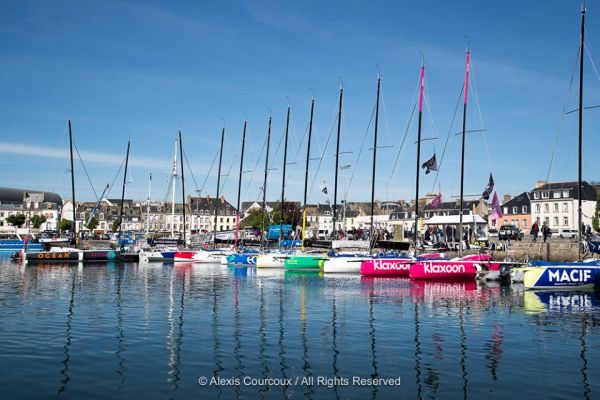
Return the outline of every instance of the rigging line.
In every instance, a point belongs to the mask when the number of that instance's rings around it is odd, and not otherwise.
[[[600,80],[600,74],[599,74],[593,59],[587,38],[586,37],[585,42],[586,42],[585,49],[588,55],[589,59],[590,62],[597,78]]]
[[[56,192],[56,189],[62,179],[64,183],[65,170],[61,170],[61,171],[58,175],[54,185],[52,189],[52,192]],[[60,148],[64,148],[65,147],[66,137],[67,137],[68,125],[65,125],[63,128],[62,134],[60,142]],[[49,170],[53,171],[56,169],[56,165],[58,164],[59,157],[57,156],[53,157],[53,161],[52,166]]]
[[[381,102],[382,108],[381,106],[384,121],[386,129],[386,136],[389,144],[393,146],[393,142],[390,136],[390,132],[391,132],[390,128],[386,109],[384,96],[383,91],[383,86],[380,87],[380,92]]]
[[[566,116],[566,110],[568,106],[568,103],[571,97],[573,88],[573,84],[576,70],[581,49],[578,47],[569,84],[569,87],[563,103],[563,107],[556,134],[554,146],[549,164],[545,181],[548,182],[551,172],[552,167],[556,153],[557,147],[564,120]]]
[[[203,192],[208,179],[211,173],[215,163],[216,159],[219,154],[220,151],[218,149],[215,153],[215,156],[214,156],[210,166],[209,170],[206,175],[201,188],[200,189],[200,193],[202,193]]]
[[[367,127],[358,153],[356,162],[355,163],[355,167],[352,168],[352,172],[348,185],[344,194],[344,200],[346,200],[349,189],[351,186],[355,173],[356,169],[357,171],[356,165],[357,165],[363,150],[365,142],[369,132],[374,116],[376,107],[373,107],[373,110]]]
[[[260,152],[253,169],[249,180],[244,191],[244,193],[243,197],[246,197],[247,193],[252,182],[259,163],[266,147],[267,139],[267,135],[265,135],[265,138],[263,142],[263,145]],[[259,190],[259,197],[261,192]]]
[[[186,163],[187,167],[188,165],[188,169],[190,172],[190,174],[194,183],[194,184],[196,191],[198,194],[199,195],[198,191],[198,187],[197,182],[194,175],[185,150],[184,149],[183,153]]]
[[[325,146],[320,154],[319,160],[311,183],[309,192],[312,192],[324,157],[326,152],[332,136],[338,119],[337,111],[333,111],[335,112],[335,117],[332,121],[330,130],[326,141]],[[336,109],[339,104],[339,100],[336,104]],[[317,143],[318,145],[318,140]]]
[[[84,163],[80,153],[75,143],[73,143],[73,145],[76,151],[84,171],[89,183],[90,183],[93,192],[97,201],[99,200],[98,197],[97,193],[93,185],[90,177]]]
[[[400,147],[397,152],[393,167],[389,176],[387,185],[386,192],[390,186],[396,170],[404,144],[411,126],[412,122],[416,109],[417,102],[416,100],[420,85],[420,80],[417,80],[417,84],[411,98],[411,103],[413,103],[412,111],[408,114],[407,119],[405,123],[406,127],[401,143]]]
[[[120,173],[120,172],[124,165],[125,161],[125,159],[123,159],[123,160],[112,181],[106,194],[105,195],[108,200],[108,198],[110,193],[115,184],[116,181]]]
[[[238,155],[239,157],[239,151],[234,157],[230,165],[226,175],[224,177],[222,185],[221,183],[220,191],[223,192],[225,184],[227,181],[229,177],[234,164],[237,159]]]
[[[464,89],[464,82],[461,82],[461,85],[458,98],[454,112],[451,122],[446,140],[443,148],[442,155],[438,164],[438,170],[436,171],[436,175],[432,187],[431,192],[434,192],[436,183],[437,183],[439,177],[439,173],[441,169],[445,155],[450,136],[451,136],[453,127],[459,108],[461,102]]]
[[[475,102],[476,107],[479,117],[482,130],[486,127],[484,122],[479,100],[478,91],[476,86],[475,71],[474,64],[471,58],[470,64],[471,80],[471,88]],[[488,161],[490,172],[492,171],[492,165],[487,138],[487,132],[483,130],[483,136],[484,144]]]

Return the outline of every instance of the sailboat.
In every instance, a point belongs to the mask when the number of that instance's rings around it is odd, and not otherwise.
[[[531,261],[529,267],[518,268],[511,272],[512,280],[522,279],[524,289],[548,289],[557,290],[590,289],[595,287],[600,281],[600,259],[581,261],[582,232],[579,228],[579,248],[578,261],[570,262]],[[578,174],[578,226],[582,226],[582,154],[583,132],[583,71],[585,47],[584,37],[585,33],[585,18],[586,10],[584,5],[581,12],[581,23],[579,73],[578,137],[579,141]]]
[[[20,258],[26,263],[75,263],[81,261],[117,261],[126,259],[137,260],[137,255],[125,255],[122,251],[110,249],[83,250],[76,247],[73,248],[62,247],[58,248],[51,248],[50,251],[30,251],[25,249],[21,251]],[[71,187],[73,206],[73,222],[71,226],[73,239],[77,237],[76,222],[76,212],[75,189],[73,151],[72,129],[71,120],[68,121],[70,157]],[[128,142],[124,176],[124,186],[126,181],[130,142]],[[123,201],[121,201],[121,218],[123,210]]]
[[[375,112],[374,131],[373,159],[372,172],[371,210],[371,216],[370,239],[368,247],[368,253],[359,252],[351,253],[330,253],[328,259],[324,261],[323,273],[360,273],[361,268],[361,264],[365,259],[370,258],[374,241],[374,205],[375,179],[377,147],[378,131],[379,104],[381,84],[381,77],[378,75],[377,84],[377,88]]]

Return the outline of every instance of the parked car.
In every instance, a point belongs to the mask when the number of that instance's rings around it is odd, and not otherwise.
[[[574,238],[578,235],[578,231],[575,229],[571,229],[565,228],[560,230],[559,235],[560,238]]]
[[[327,230],[319,229],[317,235],[317,239],[320,240],[325,240],[329,238],[329,231]]]
[[[494,228],[490,228],[488,231],[488,234],[489,238],[497,238],[499,237],[499,233],[498,229]]]
[[[517,227],[514,225],[502,225],[499,231],[498,236],[499,240],[506,240],[510,238],[512,240],[522,240],[523,238],[523,234],[521,230]]]

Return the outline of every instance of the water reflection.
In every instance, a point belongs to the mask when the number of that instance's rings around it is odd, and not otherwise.
[[[553,389],[558,398],[593,398],[600,385],[591,377],[595,362],[600,358],[600,347],[592,345],[600,335],[600,301],[596,293],[522,292],[518,286],[483,285],[472,282],[414,282],[404,279],[356,277],[324,277],[318,274],[286,274],[281,270],[173,264],[136,265],[127,264],[6,266],[0,272],[1,297],[2,338],[0,351],[6,364],[13,366],[0,381],[9,398],[25,398],[26,388],[10,371],[50,371],[51,394],[89,393],[90,363],[94,365],[94,379],[106,388],[105,397],[212,398],[325,398],[477,398],[489,392],[503,399],[517,386],[525,397],[544,389],[542,382],[553,380],[569,383]],[[202,387],[193,379],[199,377],[314,378],[314,384],[273,386],[221,385]],[[402,388],[379,385],[325,387],[315,383],[318,376],[341,379],[356,376],[375,378],[402,377]],[[47,344],[48,335],[59,338],[59,343]]]

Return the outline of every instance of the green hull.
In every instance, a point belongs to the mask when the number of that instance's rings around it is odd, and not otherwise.
[[[324,256],[318,255],[312,256],[303,255],[299,256],[295,256],[287,258],[284,263],[284,267],[286,271],[318,271],[322,270],[324,262]]]

